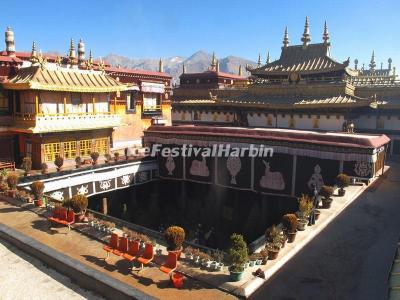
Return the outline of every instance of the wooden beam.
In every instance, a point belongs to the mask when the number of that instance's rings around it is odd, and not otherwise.
[[[15,116],[16,110],[16,91],[13,91],[13,113]]]
[[[114,100],[114,114],[118,113],[117,112],[117,98],[115,95]]]
[[[64,101],[64,105],[63,103],[64,110],[63,108],[64,112],[64,115],[67,115],[67,100],[65,96],[64,95],[64,100],[63,98]]]
[[[35,96],[35,111],[36,115],[39,114],[39,97],[37,93]]]
[[[96,106],[96,101],[94,96],[92,97],[92,101],[93,109],[92,110],[93,114],[96,114],[96,108],[95,104]]]

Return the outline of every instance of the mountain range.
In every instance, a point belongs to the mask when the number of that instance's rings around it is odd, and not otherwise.
[[[176,56],[167,58],[163,58],[164,71],[172,76],[174,82],[179,83],[179,77],[182,72],[182,65],[185,64],[187,74],[188,73],[202,72],[209,69],[212,58],[212,54],[202,51],[198,51],[189,57]],[[140,59],[132,58],[115,54],[109,54],[103,58],[106,62],[114,66],[118,66],[135,69],[140,69],[158,71],[159,67],[159,59]],[[243,75],[249,75],[249,73],[246,74],[244,66],[247,64],[253,65],[257,64],[253,61],[234,56],[227,56],[227,57],[219,59],[220,67],[220,71],[234,74],[238,74],[239,66],[242,65]]]

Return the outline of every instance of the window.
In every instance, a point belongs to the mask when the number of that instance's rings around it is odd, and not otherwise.
[[[76,157],[76,146],[77,142],[75,141],[67,141],[69,142],[64,142],[64,155],[65,159],[72,159]]]
[[[101,155],[108,153],[108,138],[104,138],[100,139],[96,139],[95,142],[95,152],[97,152]]]
[[[58,155],[60,155],[60,143],[47,143],[49,144],[44,144],[44,153],[45,161],[48,162],[53,162]]]
[[[81,140],[80,143],[80,155],[83,157],[89,156],[92,151],[91,150],[91,140]]]
[[[127,110],[130,112],[134,112],[136,107],[136,101],[137,93],[135,92],[131,93],[128,93],[127,96],[126,100],[127,106]]]
[[[143,98],[143,111],[149,111],[156,110],[158,105],[157,106],[157,101],[158,99],[157,94],[145,94]]]

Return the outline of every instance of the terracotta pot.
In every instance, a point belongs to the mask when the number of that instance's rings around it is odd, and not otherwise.
[[[35,206],[39,207],[43,205],[43,200],[41,199],[36,200],[34,202]]]
[[[279,251],[280,250],[273,249],[269,249],[268,252],[268,259],[270,260],[274,260],[278,257]]]
[[[290,243],[294,242],[294,241],[296,237],[297,232],[287,232],[288,240],[287,242]]]

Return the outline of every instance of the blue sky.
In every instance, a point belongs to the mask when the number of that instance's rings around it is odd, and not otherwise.
[[[92,49],[95,57],[104,56],[109,53],[115,53],[132,57],[150,57],[189,56],[198,50],[215,51],[218,57],[233,55],[256,60],[260,51],[264,60],[266,51],[270,50],[272,59],[279,57],[284,28],[288,25],[291,44],[298,44],[303,30],[305,15],[310,17],[312,43],[321,41],[324,20],[327,20],[331,38],[333,57],[344,61],[349,55],[352,61],[357,57],[361,63],[369,63],[372,50],[375,49],[377,65],[383,62],[386,67],[387,57],[392,57],[395,65],[400,61],[400,35],[398,31],[400,27],[400,1],[332,1],[328,0],[320,1],[242,1],[175,0],[165,1],[150,0],[144,1],[74,1],[24,1],[7,1],[7,10],[0,19],[0,27],[4,30],[9,24],[15,30],[17,51],[30,50],[33,39],[42,51],[56,51],[67,53],[70,36],[75,39],[84,38],[87,50]]]

